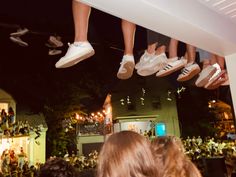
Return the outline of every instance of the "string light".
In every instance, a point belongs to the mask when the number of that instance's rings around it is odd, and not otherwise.
[[[120,101],[122,106],[125,105],[123,97]]]

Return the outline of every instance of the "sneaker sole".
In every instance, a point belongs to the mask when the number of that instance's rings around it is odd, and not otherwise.
[[[52,45],[56,47],[62,47],[63,45],[63,43],[59,41],[53,40],[49,40],[48,42]]]
[[[173,67],[167,71],[163,72],[164,73],[159,72],[155,75],[158,77],[163,77],[171,74],[178,70],[179,70],[185,66],[185,64],[183,63],[180,64]]]
[[[132,62],[128,62],[122,67],[126,68],[127,72],[125,73],[119,73],[118,71],[117,75],[117,79],[118,78],[123,80],[128,79],[133,75],[134,66],[134,63]]]
[[[55,67],[58,68],[67,68],[73,66],[82,61],[94,55],[95,53],[94,49],[93,51],[92,49],[90,52],[83,55],[79,54],[81,55],[76,55],[72,57],[71,58],[66,60],[67,61],[61,61],[60,63],[60,59],[55,65]]]
[[[23,31],[11,33],[10,36],[15,37],[19,37],[24,35],[30,31],[28,30],[23,30]]]
[[[25,41],[20,41],[20,40],[13,38],[15,37],[10,37],[11,41],[23,47],[28,47],[29,46],[28,43],[24,42]]]
[[[187,75],[182,77],[177,78],[177,81],[182,82],[186,81],[191,79],[201,71],[202,70],[198,67],[196,68],[191,72]]]
[[[207,83],[209,80],[213,75],[216,71],[218,69],[214,68],[209,72],[209,74],[208,75],[204,77],[204,76],[200,74],[199,78],[196,80],[195,85],[198,87],[202,87],[207,84]]]
[[[211,85],[207,87],[206,88],[206,89],[211,90],[213,90],[219,88],[221,86],[222,86],[223,83],[227,81],[227,79],[222,79],[218,80]]]
[[[225,69],[224,71],[223,69],[219,74],[205,85],[204,88],[212,90],[213,89],[214,89],[218,88],[221,84],[225,82],[227,80],[222,79],[224,80],[220,80],[222,81],[221,83],[219,79],[222,78],[220,77],[226,73]]]
[[[154,74],[160,70],[162,68],[158,66],[150,68],[141,68],[137,70],[137,73],[141,76],[149,76]]]

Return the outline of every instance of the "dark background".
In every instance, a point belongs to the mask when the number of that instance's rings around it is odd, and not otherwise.
[[[73,42],[73,37],[74,33],[71,6],[71,0],[49,0],[33,1],[35,0],[7,1],[0,2],[0,87],[4,89],[11,94],[16,99],[18,108],[25,105],[30,106],[31,110],[37,112],[41,111],[48,100],[53,100],[58,102],[63,101],[63,96],[68,89],[69,85],[76,83],[80,87],[87,90],[94,98],[92,104],[90,100],[83,103],[92,109],[96,109],[102,106],[105,97],[119,81],[116,76],[123,53],[123,41],[120,23],[120,19],[97,10],[93,9],[90,18],[89,33],[88,37],[96,52],[95,56],[75,66],[65,69],[56,69],[54,65],[66,51],[68,47],[66,42]],[[209,91],[201,88],[197,88],[193,85],[193,81],[182,83],[187,88],[180,99],[177,100],[178,112],[182,122],[191,125],[192,121],[197,121],[200,117],[204,118],[207,111],[206,108],[208,99],[220,99],[232,105],[229,87],[223,87],[213,91]],[[45,45],[50,35],[60,35],[65,45],[61,49],[63,54],[54,56],[48,56],[48,49]],[[137,28],[134,53],[137,60],[146,48],[146,30],[138,26]],[[26,41],[30,47],[21,47],[9,40],[9,34],[16,31],[20,27],[27,27],[30,31],[26,35],[22,36],[22,40]],[[172,82],[174,89],[182,85],[176,82],[177,73],[165,78]],[[185,49],[182,43],[179,49],[181,56]],[[133,77],[137,77],[135,72]]]

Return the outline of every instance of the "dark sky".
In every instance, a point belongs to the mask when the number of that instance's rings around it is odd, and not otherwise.
[[[16,97],[18,102],[25,102],[37,106],[43,103],[44,97],[48,97],[51,94],[58,94],[63,91],[63,87],[67,83],[80,82],[80,77],[85,76],[104,82],[103,92],[109,91],[115,83],[120,81],[116,77],[116,73],[122,56],[123,44],[122,34],[120,24],[120,19],[94,9],[92,11],[90,19],[89,32],[89,39],[96,51],[96,55],[87,61],[67,69],[56,69],[54,66],[56,62],[66,52],[67,48],[66,42],[73,42],[73,26],[71,4],[71,0],[46,0],[36,1],[32,0],[10,1],[12,0],[0,2],[0,80],[1,88],[4,88]],[[60,35],[65,46],[61,48],[63,54],[56,56],[48,56],[48,49],[45,45],[50,35]],[[9,40],[9,34],[16,31],[18,26],[26,27],[31,31],[21,38],[29,44],[29,47],[21,47]],[[137,27],[135,46],[135,57],[137,61],[146,46],[146,31],[141,27]],[[177,87],[176,76],[168,77]],[[57,82],[57,86],[53,83]]]
[[[98,81],[104,82],[103,94],[111,89],[113,84],[120,81],[116,77],[116,73],[122,56],[123,44],[122,34],[120,26],[120,19],[115,17],[93,9],[90,17],[89,34],[89,40],[93,45],[97,54],[87,61],[73,67],[66,69],[56,69],[54,65],[65,53],[68,47],[67,43],[73,41],[73,26],[71,6],[71,1],[65,0],[57,1],[53,0],[47,1],[46,0],[40,1],[22,0],[24,1],[9,1],[1,2],[0,9],[0,75],[1,73],[0,81],[1,87],[13,95],[17,102],[29,104],[36,107],[43,104],[44,98],[64,91],[66,84],[81,82],[80,77],[88,77]],[[64,52],[60,55],[54,56],[48,56],[48,49],[45,45],[50,35],[60,35],[65,45],[60,49]],[[22,47],[9,40],[9,34],[16,31],[18,27],[26,27],[31,31],[20,38],[28,43],[30,47]],[[138,27],[136,35],[135,53],[141,54],[144,49],[146,42],[146,36],[144,28]]]

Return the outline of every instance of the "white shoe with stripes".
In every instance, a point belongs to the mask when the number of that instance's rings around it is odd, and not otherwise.
[[[169,59],[168,60],[167,64],[168,62],[168,64],[156,74],[157,77],[161,77],[169,75],[178,70],[184,67],[185,67],[186,63],[187,65],[187,61],[186,59],[182,57],[181,59],[177,59],[179,58],[177,57]]]
[[[201,70],[198,64],[196,63],[188,63],[182,70],[177,79],[177,81],[181,81],[180,82],[186,81],[191,79],[198,74]]]

